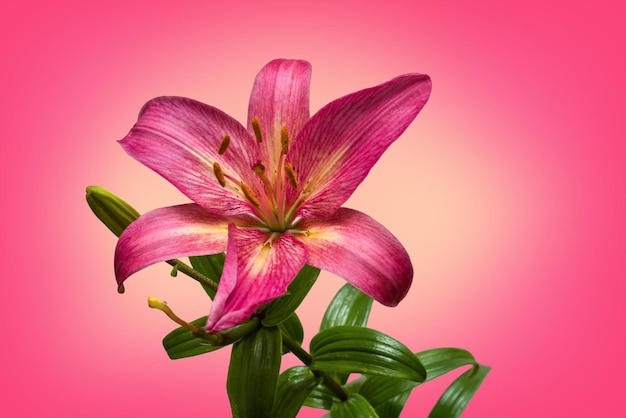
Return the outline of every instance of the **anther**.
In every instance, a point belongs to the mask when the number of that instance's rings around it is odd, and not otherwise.
[[[296,190],[298,186],[295,171],[291,163],[287,163],[284,165],[284,169],[291,185]]]
[[[283,126],[281,129],[281,151],[284,156],[288,153],[290,145],[290,139],[287,127]]]
[[[216,162],[215,161],[213,165],[214,173],[219,183],[223,188],[224,186],[225,188],[226,182],[221,166]]]
[[[229,135],[225,135],[222,140],[219,147],[218,151],[219,155],[221,155],[225,153],[230,143],[230,137]]]
[[[264,173],[265,171],[265,165],[262,160],[258,160],[253,166],[252,168],[254,172],[258,175],[260,175]]]
[[[261,131],[260,122],[257,116],[251,118],[251,122],[256,139],[258,143],[262,143],[263,140]]]
[[[242,190],[244,193],[246,197],[253,205],[258,207],[260,204],[259,200],[257,198],[252,191],[249,186],[242,182],[241,186]]]

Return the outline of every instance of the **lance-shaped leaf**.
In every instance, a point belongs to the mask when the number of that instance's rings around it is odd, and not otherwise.
[[[327,308],[320,326],[320,332],[335,326],[341,326],[345,325],[354,326],[366,326],[372,305],[373,299],[349,284],[345,284],[337,293]],[[348,381],[349,375],[348,373],[331,372],[330,375],[344,385]]]
[[[349,326],[337,326],[321,332],[312,339],[310,346],[313,361],[310,366],[313,370],[335,371],[345,373],[356,373],[372,374],[407,379],[420,382],[425,381],[426,373],[424,367],[415,355],[404,345],[391,337],[380,332],[369,328]]]
[[[402,410],[411,393],[410,391],[407,391],[387,400],[381,404],[374,408],[376,412],[380,418],[399,418]]]
[[[323,331],[331,327],[347,325],[352,326],[366,326],[373,300],[373,299],[351,285],[346,283],[337,293],[329,305],[325,313],[319,331]]]
[[[391,378],[382,376],[364,375],[349,383],[346,387],[349,391],[361,394],[375,409],[381,418],[394,418],[398,417],[413,388],[421,383],[407,380]],[[468,351],[457,348],[437,348],[416,353],[417,357],[425,367],[428,381],[447,373],[459,367],[467,365],[477,365],[475,359]]]
[[[417,358],[418,358],[427,370],[427,381],[428,381],[445,374],[459,367],[469,365],[478,366],[478,364],[471,353],[463,349],[457,348],[448,348],[446,347],[427,350],[416,353]]]
[[[294,341],[301,345],[304,337],[304,332],[302,324],[299,319],[295,312],[288,317],[288,319],[280,323],[278,327],[280,330]],[[283,354],[284,354],[290,351],[284,344],[282,350]]]
[[[252,418],[262,418],[271,417],[275,398],[281,360],[281,347],[282,343],[281,334],[277,327],[262,327],[256,333],[251,334],[235,343],[232,350],[227,382],[227,390],[231,406],[233,417]]]
[[[216,338],[214,342],[209,341],[199,337],[186,328],[180,327],[169,333],[163,340],[163,345],[170,359],[179,359],[198,355],[217,350],[223,347],[231,344],[250,333],[259,327],[258,321],[254,320],[248,320],[219,334],[215,334]],[[207,319],[207,315],[191,322],[190,324],[203,330]]]
[[[330,410],[333,405],[342,401],[329,389],[323,384],[319,384],[318,386],[314,388],[306,399],[303,405],[313,408],[326,410]]]
[[[411,380],[401,379],[386,376],[366,375],[347,384],[347,389],[353,392],[357,392],[365,398],[376,409],[382,406],[389,401],[396,399],[394,403],[398,403],[397,397],[403,395],[408,396],[413,388],[420,383]]]
[[[447,389],[441,397],[429,415],[429,418],[455,418],[459,417],[489,372],[491,368],[487,366],[479,365],[461,374]]]
[[[270,326],[277,325],[288,318],[297,308],[308,293],[319,275],[320,271],[319,269],[308,265],[304,265],[287,289],[287,294],[275,300],[268,305],[265,311],[265,316],[262,321],[264,326]]]
[[[365,398],[358,394],[354,394],[347,400],[343,402],[333,404],[330,410],[330,418],[377,418],[379,417],[373,407],[369,404]]]
[[[306,399],[313,389],[320,383],[322,379],[315,376],[309,368],[304,366],[298,366],[286,370],[279,376],[277,390],[276,401],[274,405],[273,418],[288,418],[295,417]]]
[[[188,257],[193,268],[208,277],[216,283],[219,283],[221,276],[225,259],[225,254],[223,253],[201,256],[194,256]],[[213,288],[203,285],[204,290],[209,296],[213,300],[216,292]]]

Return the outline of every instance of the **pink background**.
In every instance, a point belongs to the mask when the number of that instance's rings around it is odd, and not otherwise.
[[[157,95],[183,95],[209,103],[244,121],[253,76],[268,60],[278,57],[305,58],[313,64],[312,110],[349,92],[380,83],[405,72],[430,73],[435,84],[430,102],[403,136],[389,150],[346,205],[365,211],[391,229],[407,247],[416,268],[414,286],[397,309],[375,306],[371,326],[399,338],[415,351],[442,346],[464,347],[494,369],[466,411],[464,417],[615,416],[623,409],[625,262],[625,133],[623,114],[626,46],[621,2],[525,1],[349,1],[199,2],[149,2],[30,1],[0,5],[0,81],[3,232],[2,365],[1,415],[13,417],[188,417],[229,415],[225,384],[229,350],[180,361],[169,361],[161,347],[161,338],[174,327],[161,313],[147,308],[146,296],[165,298],[179,315],[190,320],[208,313],[209,303],[193,281],[169,277],[167,265],[154,266],[131,278],[124,296],[117,295],[111,266],[115,239],[91,214],[84,200],[84,186],[98,183],[131,201],[141,211],[186,201],[171,185],[126,155],[115,142],[129,131],[143,102]],[[344,281],[325,273],[300,311],[310,339],[330,298]],[[424,417],[453,375],[417,388],[407,405],[405,416]],[[322,416],[320,411],[307,409],[301,416]]]

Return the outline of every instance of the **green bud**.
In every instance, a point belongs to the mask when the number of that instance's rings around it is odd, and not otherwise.
[[[89,206],[98,219],[106,225],[115,235],[119,237],[126,227],[141,215],[136,210],[120,198],[103,188],[98,186],[88,186],[86,189],[86,199]]]

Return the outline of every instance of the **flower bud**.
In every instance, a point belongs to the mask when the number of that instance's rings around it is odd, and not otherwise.
[[[98,219],[106,225],[115,235],[119,237],[126,227],[141,215],[136,210],[120,198],[103,188],[98,186],[88,186],[86,189],[86,199],[89,206]]]

